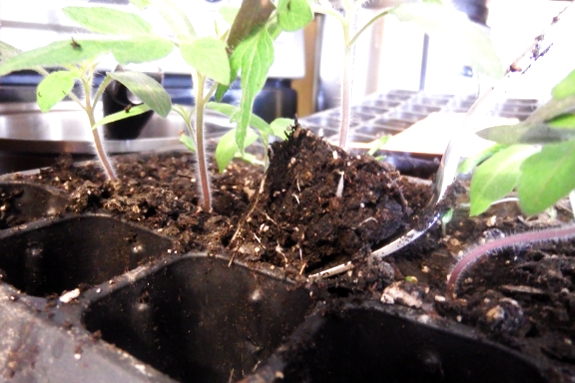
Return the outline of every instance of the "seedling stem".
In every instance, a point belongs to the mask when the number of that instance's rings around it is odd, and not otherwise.
[[[192,75],[196,92],[195,120],[196,126],[196,145],[198,165],[198,169],[200,180],[203,208],[207,211],[211,211],[211,194],[210,189],[209,176],[205,151],[204,128],[204,116],[206,100],[204,98],[204,90],[206,79],[206,77],[194,70],[192,70]]]
[[[94,114],[94,110],[97,103],[104,90],[111,81],[111,78],[106,76],[96,93],[92,102],[90,93],[93,82],[93,72],[86,76],[82,76],[81,81],[84,93],[85,103],[83,108],[88,116],[91,127],[95,127],[96,121]],[[97,129],[91,128],[97,156],[103,167],[108,179],[115,180],[117,177],[112,165],[105,151],[99,134]],[[81,101],[76,98],[76,102],[82,107]]]

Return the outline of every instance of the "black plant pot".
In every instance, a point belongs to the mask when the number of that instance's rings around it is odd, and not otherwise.
[[[118,140],[125,140],[134,139],[138,137],[148,121],[150,120],[154,112],[151,110],[142,114],[109,123],[104,126],[104,135],[107,139]],[[113,80],[102,95],[102,100],[104,117],[122,111],[128,111],[131,107],[142,104],[139,100],[134,100],[135,96],[120,82]],[[161,73],[153,74],[147,74],[161,84],[162,78]],[[121,67],[116,70],[123,70]]]

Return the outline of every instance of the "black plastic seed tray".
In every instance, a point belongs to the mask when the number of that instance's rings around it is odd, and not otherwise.
[[[481,339],[466,327],[438,322],[427,315],[407,308],[369,302],[364,304],[350,303],[338,309],[322,307],[294,332],[293,336],[263,365],[252,375],[245,379],[243,383],[280,382],[313,382],[317,383],[378,382],[401,383],[411,382],[474,383],[507,383],[511,382],[538,383],[553,381],[556,377],[551,370],[508,349]]]

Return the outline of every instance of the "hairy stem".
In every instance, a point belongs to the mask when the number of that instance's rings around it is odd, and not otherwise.
[[[394,8],[390,8],[383,11],[379,13],[372,18],[357,32],[355,34],[351,39],[349,45],[354,45],[357,40],[362,33],[369,27],[381,18],[387,15]]]
[[[519,244],[523,244],[539,242],[562,239],[566,239],[575,237],[575,225],[572,225],[564,227],[547,229],[539,231],[533,231],[509,236],[486,243],[473,249],[463,256],[455,266],[450,275],[447,285],[447,293],[448,297],[455,297],[455,290],[460,276],[471,266],[481,260],[491,255],[495,250],[499,250]]]
[[[351,87],[352,78],[351,74],[353,66],[353,46],[350,42],[351,25],[354,17],[354,9],[353,4],[346,4],[346,16],[342,26],[344,45],[344,57],[343,68],[341,83],[341,122],[339,138],[339,146],[344,149],[346,148],[348,132],[351,120],[351,95],[352,85]]]
[[[200,183],[200,190],[202,198],[202,206],[204,210],[209,211],[211,210],[211,193],[210,188],[206,154],[205,153],[204,130],[204,120],[205,104],[206,102],[204,94],[204,90],[206,77],[196,71],[192,71],[193,75],[194,85],[196,89],[196,104],[195,108],[196,126],[196,147],[197,153],[198,171]]]
[[[97,156],[101,163],[108,179],[113,180],[117,179],[115,172],[107,154],[106,154],[97,129],[92,128],[96,123],[94,115],[94,107],[91,103],[91,98],[90,94],[91,90],[93,77],[89,74],[88,78],[82,78],[82,84],[84,92],[85,102],[84,108],[88,116],[93,137]]]
[[[339,147],[346,149],[348,131],[351,121],[351,83],[352,81],[351,74],[353,63],[353,46],[345,46],[344,61],[341,86],[341,123],[339,139]]]
[[[98,102],[103,93],[107,87],[112,81],[112,79],[110,76],[106,75],[96,92],[94,98],[92,102],[92,107],[95,109]]]

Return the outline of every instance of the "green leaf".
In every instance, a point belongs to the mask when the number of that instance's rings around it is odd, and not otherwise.
[[[240,110],[239,108],[229,104],[214,102],[210,102],[205,105],[209,109],[217,111],[229,117],[231,122],[236,120]],[[258,116],[252,113],[250,120],[250,126],[251,126],[266,134],[270,134],[275,135],[274,131],[270,125]]]
[[[118,40],[111,43],[111,51],[116,59],[120,64],[139,63],[144,63],[160,59],[166,57],[175,48],[172,42],[161,37],[155,36],[138,36],[127,40]]]
[[[492,203],[504,197],[514,189],[520,176],[520,166],[523,161],[538,150],[531,146],[519,145],[515,145],[497,153],[478,167],[473,175],[470,188],[470,216],[479,215],[489,208]]]
[[[493,144],[493,145],[472,156],[465,159],[458,165],[457,173],[462,174],[467,174],[472,172],[478,165],[498,152],[508,147],[507,145]]]
[[[180,142],[184,144],[188,150],[189,150],[192,152],[196,152],[196,148],[194,140],[189,136],[185,134],[181,133],[183,134],[180,134]]]
[[[19,55],[22,51],[8,44],[1,41],[0,42],[0,62],[7,60],[9,58]]]
[[[287,118],[277,118],[271,122],[270,125],[274,135],[282,140],[287,139],[287,134],[290,127],[294,125],[294,120]]]
[[[304,27],[313,20],[313,13],[310,5],[307,0],[278,0],[277,11],[278,24],[281,29],[285,31],[295,31]]]
[[[451,43],[453,47],[453,51],[462,55],[468,60],[471,66],[479,72],[496,79],[502,78],[504,72],[500,61],[486,32],[472,22],[462,13],[451,7],[433,3],[403,3],[389,11],[401,21],[412,22],[419,26],[428,34],[441,36]]]
[[[281,34],[282,30],[277,23],[278,22],[272,22],[267,28],[268,32],[272,39],[272,40],[276,41],[274,40]]]
[[[244,145],[251,116],[253,102],[256,95],[262,88],[265,83],[269,69],[273,63],[274,59],[274,51],[273,42],[266,29],[262,28],[257,34],[244,41],[245,45],[245,50],[241,58],[241,79],[242,95],[240,103],[241,112],[238,121],[236,140],[240,152],[243,152]]]
[[[89,30],[96,33],[118,35],[129,35],[133,36],[147,34],[151,33],[152,29],[151,25],[139,16],[132,13],[104,7],[85,7],[69,6],[62,9],[63,13],[69,18]]]
[[[185,42],[180,45],[180,49],[182,56],[186,62],[200,73],[212,79],[221,84],[230,84],[230,67],[226,50],[226,46],[224,42],[213,38],[208,37],[194,40],[190,42]]]
[[[238,112],[239,108],[229,104],[216,102],[209,102],[205,105],[208,109],[216,111],[225,115],[231,118],[232,117]]]
[[[66,40],[54,42],[46,46],[22,53],[8,59],[0,64],[0,77],[14,71],[28,69],[33,69],[37,67],[57,67],[80,63],[107,53],[113,52],[117,60],[123,64],[145,62],[165,57],[173,49],[173,45],[170,41],[160,37],[148,36],[139,36],[131,39],[113,40]]]
[[[521,176],[518,183],[517,190],[521,208],[525,214],[532,215],[543,211],[568,194],[575,188],[575,139],[564,143],[547,145],[538,153],[526,159],[521,166]]]
[[[183,11],[173,2],[169,0],[130,0],[130,2],[140,9],[143,9],[150,6],[153,10],[160,14],[167,24],[175,34],[181,38],[184,37],[188,37],[195,38],[196,34],[194,29],[189,19]]]
[[[271,126],[268,123],[258,116],[250,112],[249,125],[250,126],[256,129],[265,134],[268,134],[275,135],[275,133]],[[241,115],[241,110],[239,110],[239,112],[237,116],[240,117]]]
[[[16,56],[10,58],[0,64],[0,77],[17,70],[31,69],[37,67],[57,67],[82,62],[88,59],[93,58],[110,51],[110,45],[108,41],[90,41],[74,42],[73,40],[55,41],[46,46],[22,53]]]
[[[224,6],[219,7],[219,12],[224,20],[229,24],[231,25],[234,23],[235,19],[236,18],[239,11],[239,8],[226,5],[222,5]]]
[[[533,144],[544,144],[561,142],[575,138],[575,129],[566,129],[570,127],[571,117],[564,115],[575,109],[575,96],[570,96],[562,99],[552,99],[547,103],[538,109],[524,121],[518,124],[492,127],[480,131],[476,133],[480,137],[503,144],[514,144],[518,143]]]
[[[368,152],[368,155],[372,156],[382,147],[388,142],[391,137],[391,135],[385,135],[376,140],[375,140],[371,146],[371,147]]]
[[[240,159],[252,165],[265,166],[265,163],[259,159],[254,155],[250,153],[245,152],[242,154],[238,152],[235,157]]]
[[[229,84],[230,84],[237,78],[241,65],[241,60],[249,45],[246,41],[242,41],[235,49],[230,56],[229,60],[230,70],[230,79]],[[218,86],[215,94],[215,98],[218,102],[222,100],[223,97],[229,88],[229,85],[218,84]]]
[[[519,124],[498,126],[489,128],[476,132],[477,135],[485,139],[497,142],[498,143],[507,145],[520,144],[546,144],[566,141],[575,138],[575,130],[571,129],[557,128],[552,128],[549,124],[542,122],[538,123],[525,121]]]
[[[219,170],[221,172],[226,168],[229,163],[236,155],[240,153],[237,146],[235,141],[236,133],[236,129],[232,129],[225,133],[220,139],[216,148],[215,155]],[[253,130],[249,129],[247,135],[245,142],[247,147],[253,143],[257,140],[258,136]]]
[[[553,128],[575,128],[575,114],[563,114],[554,118],[548,122],[548,125]]]
[[[149,0],[130,0],[130,4],[131,3],[139,9],[141,10],[149,6],[151,6],[151,1]]]
[[[171,98],[161,85],[152,78],[143,73],[127,71],[125,72],[121,72],[107,73],[108,76],[121,83],[125,86],[144,103],[157,113],[164,118],[166,118],[171,109]]]
[[[528,122],[536,122],[547,121],[552,119],[558,116],[575,110],[575,96],[569,96],[559,99],[550,99],[547,103],[540,107],[528,117],[525,121]]]
[[[69,71],[58,71],[50,74],[41,81],[37,89],[37,102],[42,112],[48,112],[52,107],[65,98],[68,93],[70,93],[73,88],[77,74]]]
[[[114,113],[103,118],[96,122],[92,127],[92,129],[96,129],[99,125],[100,126],[121,120],[131,117],[143,114],[151,110],[149,106],[145,104],[140,104],[142,105],[133,106],[128,110],[124,110]]]
[[[571,96],[575,96],[575,70],[573,70],[561,81],[552,89],[552,94],[553,98],[558,99],[562,99]]]

